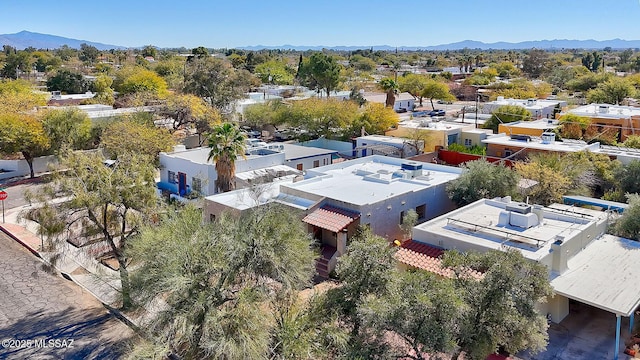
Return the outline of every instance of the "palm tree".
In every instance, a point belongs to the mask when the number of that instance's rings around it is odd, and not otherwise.
[[[235,185],[234,181],[235,173],[235,162],[239,154],[244,156],[245,146],[245,135],[234,125],[230,123],[224,123],[213,128],[208,139],[208,145],[211,149],[207,160],[214,159],[217,178],[215,182],[217,192],[227,192],[234,189]]]
[[[397,82],[390,78],[386,78],[379,81],[379,86],[382,90],[386,92],[386,96],[385,107],[389,107],[393,108],[395,103],[395,91],[397,90],[398,86]]]

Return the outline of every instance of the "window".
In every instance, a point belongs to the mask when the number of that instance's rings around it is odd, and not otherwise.
[[[315,167],[319,167],[320,166],[319,161],[320,160],[314,160],[313,165],[314,169]]]
[[[418,220],[424,220],[426,217],[426,204],[424,204],[416,207],[415,210],[418,216]]]
[[[169,183],[173,183],[171,184],[177,183],[176,173],[172,171],[168,171],[168,179]]]
[[[216,215],[214,214],[210,214],[209,220],[211,221],[209,222],[215,222],[216,218]]]
[[[505,150],[504,156],[507,157],[508,157],[512,155],[512,151],[510,150]]]
[[[400,220],[399,224],[402,225],[404,222],[405,211],[401,211],[400,214]]]
[[[303,164],[301,163],[296,165],[297,170],[302,171],[303,169]]]
[[[199,192],[203,191],[202,190],[202,183],[201,179],[194,177],[192,179],[192,190]]]
[[[323,165],[327,165],[327,160],[325,157],[323,160]]]
[[[468,147],[472,146],[472,140],[470,139],[464,139],[464,145]]]

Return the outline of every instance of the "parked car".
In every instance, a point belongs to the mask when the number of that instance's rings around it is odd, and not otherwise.
[[[399,108],[399,109],[395,111],[398,113],[406,113],[408,110],[405,108]]]
[[[435,109],[429,112],[429,116],[433,117],[438,116],[445,116],[446,113],[445,110],[441,109]]]
[[[429,112],[425,111],[416,111],[411,114],[415,117],[425,117],[429,116]]]
[[[438,100],[437,103],[440,104],[452,104],[452,101]]]

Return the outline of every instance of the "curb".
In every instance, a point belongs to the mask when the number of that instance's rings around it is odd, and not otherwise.
[[[0,225],[0,231],[1,231],[8,236],[13,239],[24,247],[37,257],[46,262],[42,257],[38,251],[30,246],[4,227],[3,225]]]

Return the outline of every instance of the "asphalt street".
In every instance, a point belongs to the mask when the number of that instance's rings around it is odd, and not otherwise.
[[[0,359],[119,359],[126,350],[127,340],[133,336],[132,330],[116,319],[90,294],[74,283],[48,271],[46,265],[16,242],[0,232]]]

